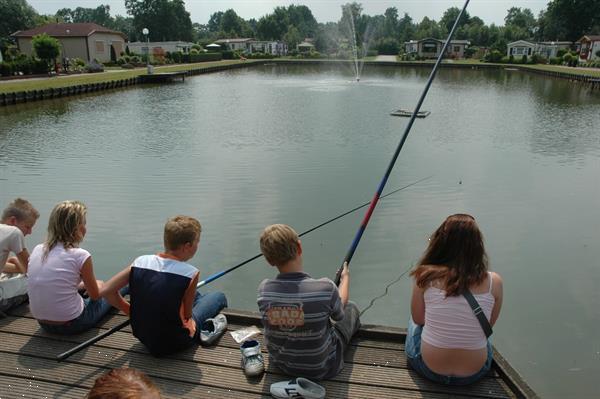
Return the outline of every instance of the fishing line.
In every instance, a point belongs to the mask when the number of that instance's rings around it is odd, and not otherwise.
[[[370,304],[361,311],[359,315],[360,317],[369,309],[373,306],[376,301],[386,296],[390,287],[400,281],[405,274],[411,269],[413,265],[411,265],[406,269],[393,281],[386,286],[385,289],[384,293],[378,296],[371,299]]]

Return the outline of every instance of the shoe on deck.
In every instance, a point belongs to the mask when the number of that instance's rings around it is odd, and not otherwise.
[[[321,399],[325,398],[326,392],[325,388],[305,378],[299,378],[301,377],[286,381],[282,381],[277,383],[273,383],[270,387],[270,392],[273,397],[280,399],[294,398],[317,399]]]
[[[225,315],[220,313],[213,318],[206,319],[202,324],[200,332],[200,341],[202,345],[207,346],[214,344],[227,329],[227,320]]]
[[[240,347],[241,352],[242,356],[241,363],[244,370],[245,375],[249,377],[253,377],[261,375],[264,371],[264,361],[263,357],[261,353],[261,348],[260,343],[256,340],[248,340],[243,343]]]

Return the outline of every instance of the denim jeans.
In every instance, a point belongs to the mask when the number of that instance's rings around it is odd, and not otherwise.
[[[84,310],[78,317],[64,324],[48,324],[38,321],[39,324],[46,332],[55,334],[66,335],[78,334],[88,330],[96,326],[105,315],[111,310],[112,306],[104,298],[100,298],[97,300],[92,300],[89,298],[84,298]],[[125,286],[119,291],[123,297],[129,293],[129,287]]]
[[[481,369],[476,373],[470,376],[465,377],[449,376],[438,374],[429,369],[422,358],[421,351],[421,336],[423,327],[416,324],[410,317],[409,321],[408,328],[405,344],[405,351],[409,365],[420,375],[432,381],[447,385],[454,385],[458,386],[471,384],[479,380],[487,374],[491,368],[492,358],[492,346],[488,338],[487,351],[488,355],[485,363]]]
[[[196,324],[196,333],[193,339],[199,340],[201,327],[204,321],[209,318],[212,318],[218,314],[223,308],[227,307],[227,300],[224,294],[220,292],[213,292],[203,295],[197,290],[193,303],[192,316]]]

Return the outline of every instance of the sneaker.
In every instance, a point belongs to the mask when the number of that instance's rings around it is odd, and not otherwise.
[[[305,378],[299,378],[301,377],[287,381],[283,381],[276,383],[270,385],[270,392],[273,397],[281,399],[292,398],[319,399],[325,398],[326,394],[325,388]]]
[[[245,375],[249,377],[253,377],[261,375],[264,371],[264,361],[263,357],[261,353],[261,348],[260,343],[256,340],[248,340],[243,343],[240,347],[241,352],[242,356],[241,363],[244,370]]]
[[[200,331],[200,341],[202,345],[208,346],[214,344],[227,329],[227,320],[225,315],[220,313],[213,318],[206,319],[202,324]]]

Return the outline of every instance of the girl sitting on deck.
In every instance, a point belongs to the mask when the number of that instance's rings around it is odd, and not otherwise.
[[[490,371],[492,360],[492,352],[491,345],[473,310],[463,294],[471,292],[477,301],[489,323],[493,326],[499,315],[502,303],[502,278],[496,273],[488,271],[488,263],[481,233],[472,215],[457,214],[448,217],[431,236],[429,245],[418,265],[411,273],[415,280],[411,304],[412,317],[409,321],[406,343],[406,353],[409,365],[417,372],[426,378],[436,382],[451,385],[467,385],[484,377]]]
[[[86,205],[77,201],[63,201],[55,206],[50,215],[46,242],[35,247],[30,255],[28,274],[28,292],[31,312],[43,329],[50,333],[63,334],[77,334],[94,327],[111,308],[110,304],[99,295],[103,282],[95,279],[90,252],[78,247],[86,233]],[[84,299],[77,290],[87,290],[89,298]]]

